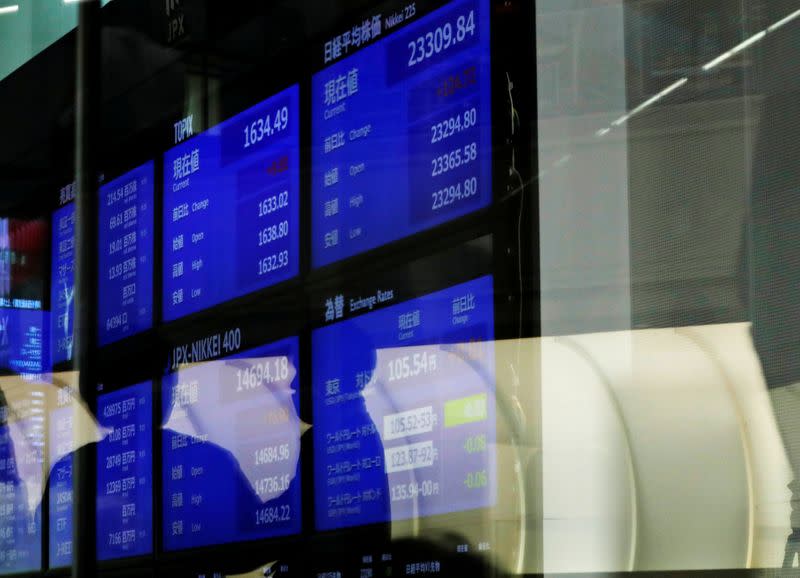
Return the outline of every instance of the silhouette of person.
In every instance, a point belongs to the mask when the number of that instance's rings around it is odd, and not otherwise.
[[[248,425],[240,421],[249,417],[240,414],[239,420],[225,424],[226,439],[209,439],[202,434],[191,435],[190,431],[203,432],[203,426],[192,404],[184,404],[180,398],[178,381],[185,381],[188,376],[177,373],[163,379],[163,412],[162,423],[164,546],[170,550],[262,538],[272,530],[281,535],[299,523],[299,507],[298,444],[288,461],[294,473],[288,488],[275,490],[275,484],[281,485],[280,475],[253,480],[248,477],[236,456],[242,454],[239,445],[251,441],[238,439],[237,431]],[[196,402],[204,415],[218,415],[220,400],[214,393],[218,371],[227,361],[217,361],[191,367],[191,377],[198,380],[200,390]],[[265,385],[254,394],[272,399],[275,394]],[[268,467],[269,473],[282,473],[287,467],[285,463]],[[299,427],[296,414],[291,412],[286,428]],[[266,505],[271,509],[263,516],[257,515]],[[235,384],[219,383],[220,388],[234,388]],[[272,499],[262,500],[260,495],[271,495]],[[177,408],[181,410],[180,418],[175,416]],[[260,403],[256,397],[251,404]]]
[[[754,152],[750,203],[748,263],[744,260],[742,273],[749,276],[749,296],[753,341],[761,362],[776,420],[791,467],[793,480],[789,485],[791,492],[791,533],[787,541],[784,566],[791,566],[800,549],[800,195],[800,75],[800,46],[797,42],[797,30],[790,25],[768,35],[755,53],[755,90],[764,97]],[[771,0],[764,4],[768,22],[778,22],[797,9],[795,0]]]
[[[20,441],[19,436],[12,433],[14,426],[9,417],[14,411],[7,403],[5,396],[0,389],[0,574],[40,570],[41,564],[41,517],[37,511],[32,511],[29,500],[28,485],[36,485],[41,482],[42,463],[33,447],[22,447],[26,444]],[[26,425],[23,420],[19,420],[23,434]],[[28,479],[32,475],[38,475],[38,480]]]
[[[313,337],[313,352],[315,367],[320,368],[321,379],[315,378],[314,436],[315,450],[315,500],[318,529],[330,529],[373,524],[383,524],[391,521],[389,484],[384,461],[384,449],[379,430],[369,413],[364,395],[376,369],[377,352],[372,337],[358,326],[356,320],[320,329]],[[357,481],[331,484],[343,475],[337,471],[337,463],[359,463]],[[358,512],[341,514],[340,510],[347,507],[336,499],[343,494],[357,497]],[[348,444],[351,439],[357,439],[357,448],[339,451],[336,446]],[[389,536],[379,534],[376,529],[375,538]],[[337,437],[340,432],[349,432],[343,437]]]

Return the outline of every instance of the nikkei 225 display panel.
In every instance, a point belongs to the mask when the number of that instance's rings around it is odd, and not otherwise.
[[[298,337],[289,337],[254,346],[247,340],[247,328],[234,327],[175,345],[171,358],[170,373],[162,378],[162,532],[163,550],[171,552],[201,547],[296,535],[302,528],[300,462],[300,358]]]
[[[395,12],[378,14],[324,42],[324,64],[331,64],[312,77],[312,267],[323,266],[425,230],[488,206],[492,199],[492,152],[489,0],[456,0],[420,17],[415,2],[401,3]]]
[[[312,391],[313,409],[315,529],[330,530],[449,514],[493,507],[496,501],[495,440],[494,278],[490,273],[491,243],[484,240],[405,266],[393,275],[376,277],[374,284],[337,291],[326,297],[323,309],[324,324],[312,332]],[[488,263],[486,267],[453,270],[452,262]]]
[[[299,87],[295,85],[168,151],[164,158],[163,257],[163,320],[170,321],[292,278],[299,273],[300,221],[299,203],[300,175],[299,127],[300,121]]]

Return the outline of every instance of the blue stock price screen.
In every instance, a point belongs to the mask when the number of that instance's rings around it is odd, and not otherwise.
[[[346,258],[451,220],[491,204],[491,122],[488,0],[457,0],[399,29],[403,21],[416,16],[413,3],[397,14],[382,14],[325,43],[325,62],[337,61],[313,77],[312,88],[312,265],[318,267]],[[369,41],[376,41],[362,49],[357,47]]]
[[[52,222],[51,294],[51,355],[53,364],[72,360],[74,314],[74,256],[75,206],[73,201],[54,212]]]
[[[58,390],[56,407],[49,414],[49,431],[48,460],[51,465],[49,475],[49,568],[57,568],[69,566],[72,561],[73,470],[73,452],[75,448],[74,434],[75,408],[69,388],[63,387]]]
[[[165,377],[162,390],[164,408],[162,445],[163,473],[163,542],[165,550],[176,550],[296,534],[301,530],[300,433],[298,378],[299,339],[292,337],[212,361],[196,363],[202,354],[195,346],[187,348],[176,371]],[[224,343],[236,342],[235,333],[229,333]]]
[[[101,426],[109,431],[97,446],[97,554],[99,561],[148,554],[152,551],[153,539],[153,492],[152,449],[153,445],[152,424],[152,383],[149,381],[98,397],[98,416]]]
[[[365,313],[315,330],[312,337],[312,381],[316,528],[326,530],[492,507],[495,501],[495,379],[492,277],[487,276],[372,312],[376,302],[374,298],[351,299],[341,304],[346,311]],[[334,298],[333,318],[338,317]]]
[[[13,417],[7,406],[0,409],[0,575],[37,571],[41,569],[42,559],[42,528],[39,508],[43,494],[44,438],[44,423],[35,416],[20,419]]]
[[[164,156],[163,319],[169,321],[297,276],[299,265],[299,87],[295,85],[172,149]]]
[[[98,236],[99,254],[98,337],[101,346],[150,328],[152,324],[153,278],[153,190],[154,168],[152,161],[100,187],[99,212],[99,232]]]

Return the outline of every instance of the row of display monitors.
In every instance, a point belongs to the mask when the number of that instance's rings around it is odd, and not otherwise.
[[[489,0],[455,0],[419,18],[407,10],[408,24],[378,18],[359,28],[357,45],[350,30],[326,43],[326,68],[314,75],[311,83],[310,250],[312,268],[319,268],[409,236],[488,206],[492,199]],[[98,333],[101,346],[149,329],[154,323],[155,252],[161,255],[161,321],[168,322],[296,277],[300,273],[301,217],[300,87],[296,84],[208,130],[176,145],[163,156],[163,198],[157,197],[155,163],[147,163],[101,186],[100,192]],[[62,195],[62,206],[53,214],[51,303],[54,364],[71,359],[74,233],[73,194]],[[160,247],[155,244],[156,215],[161,215]]]
[[[310,332],[310,378],[304,374],[299,336],[288,336],[252,347],[236,327],[174,347],[171,366],[159,382],[151,380],[98,392],[96,412],[100,440],[96,445],[97,555],[101,561],[152,554],[155,546],[154,525],[160,523],[161,550],[167,552],[301,534],[303,526],[302,486],[307,483],[313,494],[313,533],[493,507],[496,500],[494,306],[493,276],[487,274],[401,301],[388,292],[343,303],[333,296],[323,324]],[[5,419],[0,438],[0,574],[38,570],[41,564],[43,465],[46,452],[49,465],[49,563],[52,569],[70,564],[72,553],[72,468],[74,405],[66,394],[47,418]],[[301,437],[305,434],[312,436],[312,479],[305,481],[301,473]],[[313,425],[301,421],[301,399],[310,399]],[[301,396],[301,383],[310,385],[310,397]]]

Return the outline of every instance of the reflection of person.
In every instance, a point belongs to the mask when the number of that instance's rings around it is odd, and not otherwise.
[[[11,435],[11,425],[8,418],[10,410],[4,395],[0,390],[0,546],[0,571],[7,570],[11,572],[39,569],[41,546],[40,540],[41,518],[39,512],[32,512],[29,504],[27,482],[33,481],[24,479],[18,460],[23,459],[27,448],[16,447]]]
[[[333,406],[325,406],[316,412],[315,444],[322,464],[317,466],[319,477],[329,480],[337,475],[329,472],[327,468],[342,460],[372,463],[377,456],[379,465],[359,470],[358,482],[344,486],[327,485],[320,487],[324,480],[318,479],[315,494],[317,517],[325,520],[324,527],[331,528],[391,522],[389,486],[384,461],[384,449],[379,430],[368,412],[364,389],[371,380],[376,367],[377,352],[371,337],[354,324],[347,322],[322,330],[318,343],[315,339],[315,353],[318,363],[327,358],[326,367],[340,378],[340,393],[346,395],[356,393],[357,397]],[[358,449],[348,454],[328,454],[323,450],[330,443],[325,436],[341,430],[359,429],[369,433],[358,438]],[[356,489],[360,499],[360,513],[341,520],[330,516],[328,498],[343,492],[353,493]],[[338,392],[322,390],[316,393],[322,405]],[[363,501],[364,492],[369,492],[370,501]],[[322,412],[325,416],[325,428],[318,426],[323,422]],[[324,389],[329,384],[317,384]]]
[[[792,23],[765,38],[757,54],[757,89],[764,97],[753,161],[753,176],[750,204],[749,247],[750,299],[753,340],[762,364],[777,423],[791,467],[793,479],[789,486],[791,493],[791,534],[788,538],[784,565],[792,565],[796,553],[800,553],[800,266],[800,148],[797,144],[800,131],[800,85],[797,70],[790,70],[800,62],[800,46],[796,41],[798,24]],[[771,0],[762,7],[768,12],[768,22],[777,22],[797,9],[796,0]]]
[[[231,448],[223,448],[211,442],[169,429],[171,416],[176,404],[173,387],[172,402],[163,404],[162,427],[162,441],[164,468],[163,502],[164,512],[164,542],[166,547],[172,549],[232,541],[240,536],[244,539],[252,538],[259,530],[255,514],[258,508],[264,505],[245,475]],[[203,530],[199,538],[193,538],[191,522],[202,525]],[[166,379],[178,379],[176,375]],[[169,387],[165,379],[164,388]]]

